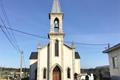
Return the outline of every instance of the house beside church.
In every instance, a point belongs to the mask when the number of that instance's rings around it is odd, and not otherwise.
[[[60,5],[58,0],[53,0],[53,4],[51,12],[49,13],[50,27],[50,32],[48,34],[49,42],[46,46],[42,47],[39,45],[36,52],[31,52],[30,59],[30,76],[29,80],[78,80],[79,77],[81,73],[80,70],[80,57],[79,53],[75,51],[75,45],[73,42],[70,47],[64,43],[64,39],[65,33],[63,31],[63,12],[61,10]]]
[[[111,79],[114,80],[120,80],[120,43],[118,44],[103,51],[103,53],[107,53],[109,58],[110,70]]]

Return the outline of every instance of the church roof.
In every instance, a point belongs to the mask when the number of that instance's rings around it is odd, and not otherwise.
[[[30,58],[28,59],[37,59],[38,57],[38,52],[31,52]],[[75,52],[75,59],[80,59],[80,56],[78,52]]]
[[[31,52],[30,58],[28,59],[37,59],[38,57],[38,52]]]
[[[59,0],[54,0],[53,3],[51,13],[62,13],[61,10],[59,2]]]
[[[64,46],[69,47],[67,48],[71,49],[73,48],[64,43]]]
[[[75,52],[75,59],[80,59],[80,56],[78,52]]]

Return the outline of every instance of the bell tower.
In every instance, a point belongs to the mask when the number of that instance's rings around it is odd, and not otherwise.
[[[60,5],[58,0],[54,0],[53,3],[51,12],[49,13],[50,25],[50,31],[48,35],[49,37],[49,39],[53,39],[53,36],[55,40],[56,39],[59,37],[63,38],[64,36],[64,34],[62,28],[62,24],[63,14],[61,10]]]
[[[52,80],[56,80],[56,77],[54,76],[58,76],[57,79],[60,80],[64,77],[62,77],[60,66],[61,68],[64,64],[64,59],[63,61],[64,56],[63,56],[64,54],[63,53],[64,37],[64,33],[62,28],[63,14],[60,7],[59,0],[53,0],[53,3],[51,12],[49,13],[50,27],[50,31],[48,35],[49,40],[50,38],[49,53],[49,69],[53,69],[51,68],[55,65],[58,66],[59,64],[59,67],[57,67],[57,73],[55,69],[51,70],[50,71],[49,76],[50,74],[49,79]],[[54,73],[55,71],[55,75]],[[51,75],[52,74],[54,75]]]

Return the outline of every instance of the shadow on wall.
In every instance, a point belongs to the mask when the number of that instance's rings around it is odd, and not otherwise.
[[[29,80],[37,80],[37,62],[36,62],[31,65],[30,66],[30,73],[29,71],[30,75]]]
[[[111,80],[120,80],[120,76],[111,76]]]
[[[29,77],[25,78],[21,79],[23,80],[29,80]]]

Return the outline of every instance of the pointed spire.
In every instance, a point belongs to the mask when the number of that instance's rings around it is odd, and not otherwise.
[[[54,0],[53,3],[53,4],[52,8],[51,13],[62,13],[60,7],[59,0]]]
[[[75,44],[76,43],[72,42],[72,48],[75,49]]]

